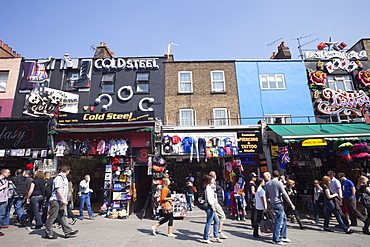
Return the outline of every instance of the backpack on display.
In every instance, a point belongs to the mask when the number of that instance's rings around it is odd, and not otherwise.
[[[203,190],[198,193],[198,197],[195,201],[195,205],[200,209],[203,210],[207,210],[209,204],[208,203],[207,198],[206,200],[205,190]]]

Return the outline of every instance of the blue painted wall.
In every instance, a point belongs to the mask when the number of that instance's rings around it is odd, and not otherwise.
[[[258,119],[242,119],[242,124],[256,124],[264,115],[279,114],[289,115],[293,117],[296,116],[314,116],[314,113],[304,63],[303,61],[287,61],[269,60],[267,61],[236,61],[236,70],[241,118],[261,117]],[[286,90],[261,90],[259,76],[261,74],[284,74]],[[292,123],[305,123],[309,122],[308,118],[292,118]],[[315,122],[314,117],[311,117],[310,122]]]

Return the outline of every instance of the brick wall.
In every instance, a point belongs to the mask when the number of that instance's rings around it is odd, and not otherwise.
[[[229,118],[235,118],[229,121],[229,124],[234,125],[239,124],[238,120],[234,119],[240,116],[236,80],[235,65],[233,61],[202,61],[198,62],[167,62],[166,67],[165,114],[164,125],[179,125],[179,109],[186,108],[192,108],[196,113],[196,125],[212,125],[212,121],[208,121],[213,117],[213,108],[227,108],[229,112]],[[178,71],[192,71],[193,93],[183,94],[178,92]],[[216,70],[224,71],[226,93],[212,93],[211,76],[211,71]]]

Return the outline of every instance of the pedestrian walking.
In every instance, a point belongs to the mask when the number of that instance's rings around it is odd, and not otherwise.
[[[308,227],[304,226],[300,218],[299,213],[297,210],[298,209],[293,209],[289,206],[291,205],[286,202],[288,201],[284,201],[284,205],[285,211],[287,215],[290,215],[291,221],[291,223],[294,223],[295,218],[296,219],[299,225],[302,230],[307,228]],[[296,204],[297,192],[295,188],[295,181],[290,179],[286,182],[286,186],[285,189],[290,199],[293,204]]]
[[[173,210],[172,203],[173,199],[171,197],[171,192],[168,187],[170,183],[170,182],[169,178],[164,178],[162,181],[162,187],[160,199],[161,213],[162,219],[155,225],[151,227],[152,233],[154,235],[156,235],[156,232],[157,228],[167,222],[168,222],[168,232],[167,236],[170,237],[175,237],[178,235],[173,234]]]
[[[339,194],[331,192],[330,177],[326,176],[325,175],[322,179],[322,185],[324,196],[324,204],[326,208],[326,211],[324,223],[324,228],[322,228],[326,231],[332,232],[334,231],[329,228],[329,221],[332,213],[335,216],[339,225],[343,230],[346,234],[350,234],[354,232],[344,223],[342,218],[339,212],[338,206],[336,206],[334,200],[340,200],[334,198],[338,198]]]
[[[27,223],[27,227],[31,227],[33,219],[35,218],[36,222],[35,229],[41,229],[43,225],[42,219],[40,213],[40,208],[42,208],[44,200],[45,188],[46,183],[44,173],[43,171],[37,171],[34,176],[34,178],[30,185],[30,187],[27,195],[27,199],[26,201],[29,206],[29,218]]]
[[[209,175],[205,175],[204,179],[205,191],[205,197],[207,201],[208,205],[207,209],[206,210],[206,224],[204,230],[203,238],[201,241],[210,245],[213,241],[221,243],[222,241],[219,237],[218,229],[219,225],[219,219],[217,215],[216,210],[215,204],[217,201],[217,196],[214,189],[213,190],[212,186],[214,183],[214,179],[213,177]],[[213,222],[213,238],[209,238],[209,233],[212,222]]]
[[[0,226],[2,226],[4,218],[5,218],[8,201],[8,190],[9,182],[7,179],[10,175],[10,170],[4,168],[0,170]],[[0,231],[0,236],[4,236],[5,235],[4,233]]]
[[[254,226],[254,222],[256,221],[257,214],[256,216],[255,196],[257,188],[255,181],[256,181],[258,177],[257,177],[256,173],[252,172],[249,176],[250,182],[249,180],[248,189],[248,196],[247,194],[248,200],[248,208],[252,209],[251,210],[251,216],[250,216],[252,228]]]
[[[319,219],[320,209],[322,209],[324,196],[322,186],[321,188],[319,180],[314,180],[314,192],[313,196],[314,212],[314,220],[310,222],[314,224],[319,224]]]
[[[186,181],[186,187],[185,189],[186,193],[187,207],[188,211],[192,211],[193,207],[192,204],[193,204],[192,200],[194,196],[194,188],[193,184],[190,180],[190,179]]]
[[[258,235],[259,227],[259,226],[261,222],[263,214],[267,213],[267,205],[265,191],[263,188],[264,184],[265,186],[264,179],[260,178],[257,178],[254,182],[257,189],[256,188],[255,197],[256,219],[254,222],[253,229],[253,236],[256,238],[260,237],[259,233]]]
[[[61,221],[60,223],[66,239],[78,233],[78,230],[72,230],[68,223],[67,218],[67,211],[66,207],[68,203],[67,196],[68,198],[68,181],[67,176],[70,172],[70,167],[66,165],[61,167],[61,172],[57,175],[53,181],[53,185],[52,194],[49,201],[50,205],[50,215],[46,222],[45,231],[45,238],[50,239],[55,239],[58,237],[54,233],[52,229],[52,225],[57,217],[59,213],[61,217]]]
[[[88,214],[88,219],[94,219],[95,216],[92,211],[90,198],[91,196],[92,191],[90,188],[90,175],[85,175],[84,179],[80,182],[79,187],[79,197],[80,201],[79,214],[79,219],[81,220],[85,219],[84,218],[83,210],[84,208],[85,203],[87,208]]]
[[[368,178],[364,176],[360,176],[359,180],[358,181],[357,188],[360,194],[361,193],[367,193],[370,197],[370,192],[369,183],[368,185],[369,180]],[[364,234],[370,235],[369,227],[370,225],[370,207],[368,206],[366,206],[367,216],[364,227],[362,229]]]
[[[291,241],[287,236],[287,217],[284,211],[283,200],[285,199],[294,211],[295,210],[295,206],[290,199],[285,190],[283,184],[279,180],[280,174],[276,169],[272,174],[272,179],[265,184],[266,197],[269,201],[270,208],[274,211],[275,215],[274,227],[272,240],[274,244],[283,245],[286,243],[290,243]]]

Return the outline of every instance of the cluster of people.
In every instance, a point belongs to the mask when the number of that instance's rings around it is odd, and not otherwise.
[[[36,171],[32,178],[31,171],[18,169],[13,177],[10,177],[11,173],[9,169],[4,168],[0,170],[0,224],[1,228],[8,228],[10,223],[10,212],[13,205],[16,216],[15,221],[28,230],[36,230],[45,229],[45,239],[56,239],[57,237],[53,230],[53,225],[61,227],[66,239],[78,233],[78,230],[73,230],[70,225],[74,225],[78,219],[84,219],[83,210],[86,203],[90,220],[95,217],[91,209],[90,196],[92,190],[89,188],[90,176],[86,175],[79,185],[80,213],[79,217],[73,214],[71,207],[73,187],[71,179],[70,167],[66,165],[61,167],[59,174],[55,173],[51,174],[50,178],[46,178],[43,171]],[[68,220],[69,216],[72,220],[69,224]],[[0,231],[0,236],[4,236],[4,233]],[[33,227],[33,220],[35,223]]]
[[[238,219],[244,219],[244,209],[245,205],[242,201],[244,197],[244,186],[248,188],[247,203],[248,207],[251,211],[251,222],[253,229],[253,237],[259,238],[260,224],[264,217],[273,221],[272,238],[273,243],[279,245],[285,245],[291,241],[287,236],[287,224],[289,216],[292,223],[297,222],[302,230],[307,229],[300,218],[299,213],[296,208],[297,195],[297,191],[295,187],[295,181],[291,179],[285,180],[285,176],[282,175],[276,170],[271,173],[267,172],[263,173],[263,178],[259,178],[255,173],[250,173],[250,180],[248,185],[244,184],[243,176],[240,176],[234,187],[236,194],[240,194],[240,198],[236,198],[236,202],[238,215]],[[340,226],[346,234],[352,234],[351,226],[357,226],[357,219],[364,221],[363,233],[369,235],[370,215],[370,207],[366,207],[367,213],[367,218],[357,209],[357,205],[356,191],[370,195],[369,179],[364,176],[359,177],[357,186],[357,190],[352,181],[348,180],[344,173],[338,173],[339,180],[335,178],[336,174],[332,171],[328,171],[327,176],[324,176],[321,181],[315,180],[313,192],[314,206],[314,217],[313,224],[319,224],[319,217],[320,209],[324,209],[325,214],[323,230],[333,232],[329,227],[330,218],[334,216]],[[216,173],[212,171],[204,177],[203,187],[204,187],[204,197],[208,205],[205,210],[206,214],[206,222],[203,235],[202,242],[209,244],[213,242],[221,242],[228,237],[222,231],[224,220],[227,218],[223,209],[225,199],[223,190],[216,180]],[[153,235],[156,235],[157,228],[168,221],[168,236],[175,237],[172,230],[173,222],[173,211],[170,205],[172,201],[168,187],[171,181],[167,178],[163,180],[163,186],[161,199],[162,215],[160,222],[151,228]],[[186,190],[188,197],[188,210],[192,210],[193,206],[194,191],[193,187],[194,179],[190,174],[186,179]],[[213,232],[211,232],[211,226],[213,222]],[[238,206],[238,199],[242,202]]]

